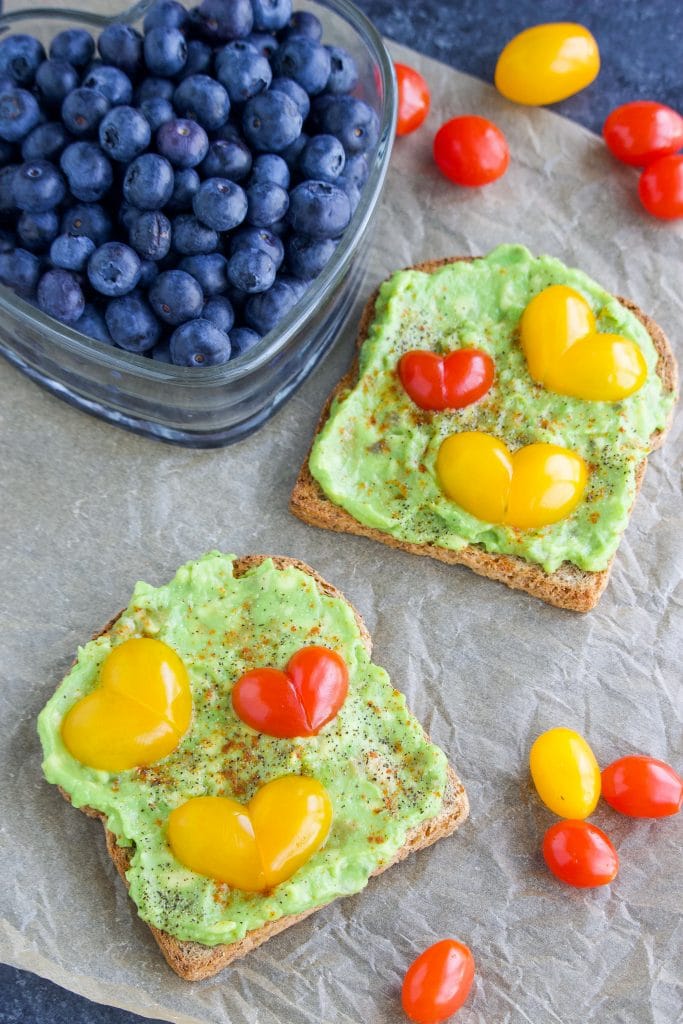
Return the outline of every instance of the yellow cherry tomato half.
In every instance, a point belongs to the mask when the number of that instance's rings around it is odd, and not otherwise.
[[[516,35],[504,48],[499,57],[495,71],[495,84],[502,95],[514,102],[526,105],[545,105],[560,101],[582,90],[595,79],[600,69],[600,57],[597,42],[591,33],[582,25],[568,22],[538,24]]]
[[[536,739],[530,751],[530,768],[533,781],[540,798],[549,809],[562,818],[583,820],[593,812],[599,800],[601,789],[601,776],[597,761],[588,743],[576,731],[561,727],[548,730]]]
[[[173,649],[159,640],[148,638],[131,638],[114,648],[104,660],[100,673],[100,685],[71,708],[62,724],[62,738],[71,755],[80,762],[96,769],[115,772],[152,764],[175,750],[189,726],[192,712],[192,700],[187,671],[181,659]]]
[[[538,528],[553,523],[569,515],[583,497],[587,479],[587,467],[581,456],[567,449],[549,444],[531,444],[511,454],[503,442],[483,432],[463,432],[448,436],[441,444],[436,461],[436,470],[441,488],[448,497],[472,515],[487,522],[504,524],[524,530]]]

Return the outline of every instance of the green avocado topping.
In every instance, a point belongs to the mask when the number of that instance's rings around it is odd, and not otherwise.
[[[479,260],[449,264],[431,274],[413,270],[399,272],[381,286],[373,323],[361,350],[357,385],[337,398],[310,454],[309,469],[328,498],[360,522],[408,543],[431,544],[454,550],[479,543],[486,551],[518,555],[552,573],[565,560],[589,572],[605,569],[617,547],[635,496],[637,466],[651,449],[651,435],[665,426],[675,395],[665,392],[656,371],[657,355],[648,331],[630,311],[583,273],[549,257],[534,258],[523,246],[503,245]],[[535,442],[555,443],[579,453],[589,465],[589,481],[584,498],[572,514],[551,526],[525,531],[480,521],[447,498],[440,488],[435,469],[436,455],[445,436],[460,431],[485,431],[504,441],[511,451]],[[518,339],[519,320],[530,299],[552,284],[565,284],[581,293],[594,311],[598,330],[620,334],[639,344],[649,369],[646,383],[621,403],[591,402],[552,393],[531,380]],[[478,402],[460,410],[427,413],[414,404],[400,385],[396,366],[402,354],[416,348],[444,354],[461,347],[476,347],[488,353],[496,364],[492,390]]]
[[[431,743],[384,671],[370,661],[353,611],[342,599],[324,595],[311,576],[292,566],[279,570],[269,558],[240,577],[233,576],[233,557],[214,552],[182,567],[171,582],[158,588],[138,582],[129,606],[109,632],[79,649],[78,660],[39,716],[38,729],[44,752],[43,770],[48,781],[63,787],[76,807],[89,806],[103,813],[119,844],[135,847],[127,877],[131,895],[143,920],[177,937],[210,945],[238,941],[249,931],[285,915],[297,914],[362,889],[375,869],[389,862],[405,841],[407,831],[441,812],[447,780],[447,761],[442,751]],[[226,795],[246,804],[263,784],[288,773],[313,777],[324,785],[333,804],[333,825],[325,846],[286,881],[265,894],[241,892],[190,871],[174,858],[165,840],[169,812],[195,795]],[[61,740],[61,724],[70,707],[98,686],[100,665],[113,647],[133,636],[155,637],[176,650],[188,668],[193,700],[193,722],[175,753],[152,766],[114,774],[89,768],[73,759]],[[259,734],[236,718],[230,699],[231,688],[245,671],[264,666],[283,668],[298,649],[311,644],[328,646],[343,656],[349,670],[349,695],[337,716],[315,737],[288,741]]]

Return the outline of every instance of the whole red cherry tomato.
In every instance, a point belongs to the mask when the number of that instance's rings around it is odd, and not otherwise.
[[[547,866],[554,875],[567,884],[577,887],[594,887],[610,883],[616,876],[619,865],[618,856],[609,838],[597,827],[583,820],[563,820],[548,829],[543,840],[542,851]]]
[[[673,768],[662,761],[643,755],[630,755],[615,761],[602,771],[602,794],[609,805],[621,813],[632,817],[657,818],[677,814],[683,802],[683,782]]]
[[[621,105],[610,113],[603,126],[603,135],[608,148],[617,159],[632,166],[644,166],[659,157],[675,153],[683,146],[683,118],[672,108],[653,101],[637,101]]]
[[[396,62],[395,66],[398,88],[398,108],[397,135],[402,136],[415,131],[424,121],[429,113],[430,105],[430,90],[425,80],[414,68]]]
[[[663,156],[648,165],[642,173],[639,182],[638,191],[641,202],[648,212],[661,219],[674,219],[683,217],[683,154]]]
[[[438,131],[434,140],[434,159],[444,175],[459,185],[470,186],[481,186],[499,178],[506,172],[509,162],[509,149],[504,135],[493,123],[484,118],[476,116],[461,116],[448,121]]]
[[[472,986],[475,969],[474,959],[468,947],[456,940],[445,939],[427,948],[411,965],[405,975],[402,990],[402,1006],[408,1017],[418,1024],[438,1024],[454,1014],[465,1002]]]

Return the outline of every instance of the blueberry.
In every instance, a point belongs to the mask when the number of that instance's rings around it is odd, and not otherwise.
[[[259,53],[257,49],[243,39],[230,43],[217,52],[215,64],[216,76],[226,89],[232,103],[243,102],[267,89],[272,79],[272,72],[268,60]]]
[[[40,42],[32,36],[23,34],[7,36],[0,43],[0,75],[9,78],[18,86],[29,87],[33,84],[39,66],[46,58],[46,54]]]
[[[176,110],[181,117],[191,119],[208,131],[214,130],[220,127],[227,121],[230,109],[230,101],[226,89],[218,82],[206,75],[197,74],[187,77],[179,84],[174,94],[173,103]]]
[[[129,232],[129,240],[131,245],[142,258],[155,261],[162,259],[168,254],[171,244],[171,224],[167,217],[158,210],[141,212],[132,221]]]
[[[251,170],[252,162],[251,152],[245,143],[240,140],[217,139],[210,144],[207,154],[199,169],[204,178],[217,177],[226,177],[235,182],[239,182],[245,179]]]
[[[227,362],[230,357],[231,348],[229,336],[208,320],[197,319],[178,327],[171,337],[169,346],[172,362],[177,365],[192,367],[219,365]]]
[[[39,308],[49,315],[67,324],[75,323],[82,315],[85,305],[84,297],[77,277],[69,271],[61,269],[53,269],[44,274],[38,285],[37,294]]]
[[[345,192],[349,199],[352,214],[354,213],[360,200],[360,191],[355,182],[343,175],[336,179],[335,184]]]
[[[36,74],[36,90],[46,106],[53,106],[60,107],[66,95],[79,85],[79,76],[74,67],[66,62],[51,59],[43,62],[39,67]]]
[[[77,237],[84,236],[91,238],[96,246],[101,246],[111,238],[113,228],[111,219],[108,213],[99,204],[78,204],[66,211],[62,219],[61,232]]]
[[[154,347],[161,333],[161,327],[154,313],[145,299],[139,293],[112,299],[108,304],[105,313],[106,324],[113,340],[119,347],[134,353],[142,353]]]
[[[259,53],[269,61],[279,45],[277,38],[273,35],[266,33],[256,32],[250,34],[245,41],[255,48]]]
[[[200,186],[201,180],[197,172],[191,168],[176,170],[174,174],[174,185],[172,194],[167,204],[167,209],[172,212],[185,212],[191,210],[193,199]]]
[[[21,151],[24,162],[38,159],[55,160],[71,140],[71,137],[60,122],[49,122],[36,126],[26,137],[23,142]]]
[[[164,156],[176,167],[187,168],[194,167],[201,163],[209,150],[209,142],[205,130],[195,121],[187,119],[175,119],[162,125],[157,134],[156,139],[157,149]]]
[[[235,318],[234,310],[230,301],[225,295],[217,295],[210,298],[205,302],[201,312],[201,318],[210,322],[215,326],[226,333],[230,332],[234,324]]]
[[[160,272],[158,263],[148,259],[141,260],[141,265],[140,278],[138,283],[140,288],[146,291],[150,289],[158,277]]]
[[[213,59],[213,52],[210,46],[200,40],[194,39],[188,42],[187,49],[187,60],[179,78],[183,79],[198,74],[205,74],[210,75],[212,71]]]
[[[101,121],[99,127],[99,137],[100,145],[104,151],[110,158],[120,162],[128,163],[141,153],[149,146],[151,139],[151,131],[149,123],[142,113],[131,107],[123,105],[112,108]]]
[[[257,30],[271,32],[283,29],[287,24],[292,14],[292,0],[252,0],[254,26]]]
[[[77,68],[83,68],[91,61],[95,51],[95,43],[90,33],[83,29],[70,29],[60,32],[52,41],[49,52],[51,59],[65,61]]]
[[[163,156],[147,153],[137,157],[127,168],[123,182],[123,196],[131,205],[144,210],[152,210],[164,207],[172,195],[174,183],[174,173],[170,163]]]
[[[273,56],[272,63],[275,74],[293,79],[310,95],[316,95],[324,90],[330,77],[331,59],[328,50],[319,43],[308,37],[302,36],[291,36],[284,41]]]
[[[249,99],[245,105],[243,115],[243,128],[246,140],[256,152],[280,152],[297,139],[301,133],[303,119],[298,108],[292,99],[284,93],[270,91]]]
[[[137,78],[143,70],[143,42],[141,34],[130,25],[117,22],[109,25],[103,30],[98,40],[98,49],[105,64],[119,68],[130,78]]]
[[[272,183],[252,184],[247,190],[248,210],[246,219],[249,224],[258,227],[267,227],[281,220],[287,212],[289,201],[289,197],[287,191],[279,186]]]
[[[262,228],[249,227],[241,230],[233,235],[230,240],[230,251],[231,255],[242,249],[256,249],[268,255],[278,270],[284,260],[284,247],[282,241],[269,230]]]
[[[358,83],[358,71],[353,57],[345,49],[335,46],[326,46],[330,56],[331,69],[326,88],[326,92],[337,95],[351,92]]]
[[[297,186],[290,194],[289,222],[295,233],[303,234],[315,239],[334,238],[339,236],[349,223],[351,216],[350,200],[343,190],[330,183],[315,181],[306,181]]]
[[[168,364],[172,363],[168,341],[159,343],[148,353],[154,361]]]
[[[147,121],[152,132],[156,132],[161,126],[175,118],[175,112],[173,107],[169,101],[162,98],[153,98],[144,100],[140,104],[140,111]]]
[[[71,133],[77,136],[95,136],[99,123],[110,108],[110,103],[108,99],[99,89],[82,87],[74,90],[66,97],[62,105],[61,113],[64,124]]]
[[[41,160],[24,163],[16,172],[13,179],[13,188],[14,202],[18,209],[34,213],[39,213],[54,209],[64,198],[66,194],[66,187],[63,177],[50,162]]]
[[[246,218],[248,205],[247,198],[243,189],[238,185],[226,178],[209,178],[203,182],[193,200],[193,207],[196,217],[204,224],[216,231],[228,231],[239,225]]]
[[[17,142],[25,138],[28,134],[42,119],[41,111],[34,97],[28,92],[22,89],[14,88],[4,88],[0,93],[0,138],[10,142]]]
[[[301,154],[305,146],[308,141],[309,137],[306,133],[302,132],[293,142],[280,151],[280,154],[287,164],[289,169],[292,174],[296,171]]]
[[[191,274],[198,282],[205,297],[212,297],[223,293],[227,287],[228,283],[226,272],[227,260],[220,252],[202,255],[190,256],[186,257],[180,262],[179,269]]]
[[[278,185],[284,189],[288,189],[290,182],[290,173],[286,162],[279,156],[275,154],[262,154],[257,156],[253,163],[250,184],[270,183]]]
[[[261,335],[249,328],[243,327],[235,328],[230,332],[231,352],[231,358],[236,358],[253,348],[261,339]]]
[[[366,153],[357,153],[347,157],[344,169],[344,177],[355,184],[360,190],[365,183],[369,174],[369,169],[367,157]]]
[[[14,232],[8,229],[0,229],[0,253],[4,254],[12,252],[16,247],[17,238]]]
[[[133,290],[138,283],[140,275],[140,259],[133,249],[121,242],[107,242],[96,250],[89,259],[87,270],[89,280],[94,289],[104,295],[115,297],[124,295]]]
[[[181,29],[188,23],[188,11],[176,0],[159,0],[147,11],[143,22],[143,26],[146,33],[155,28],[172,28]]]
[[[147,33],[144,40],[144,56],[147,67],[152,74],[165,77],[171,77],[181,72],[187,61],[187,42],[182,32],[176,28],[156,27]]]
[[[128,105],[132,104],[133,90],[132,83],[126,74],[119,68],[108,65],[91,66],[82,83],[83,87],[95,89],[105,95],[112,106],[121,105]]]
[[[55,267],[79,272],[84,270],[90,257],[95,250],[96,246],[92,239],[86,236],[73,236],[66,234],[61,234],[53,240],[50,250],[50,260]]]
[[[299,158],[299,170],[304,179],[333,182],[343,172],[345,164],[345,156],[344,147],[334,135],[315,135],[308,140]]]
[[[332,96],[320,111],[319,120],[323,131],[336,136],[341,142],[348,153],[364,152],[376,145],[379,135],[379,123],[377,115],[367,103],[349,96]]]
[[[34,295],[40,274],[41,265],[39,259],[31,253],[18,247],[13,252],[0,254],[0,283],[12,289],[21,296],[30,297]]]
[[[290,274],[303,280],[311,280],[320,274],[332,256],[338,243],[331,239],[322,239],[316,240],[305,236],[291,235],[286,244],[287,266]]]
[[[182,214],[175,218],[172,225],[173,235],[173,246],[175,251],[183,255],[195,255],[208,254],[216,251],[219,245],[219,237],[216,231],[198,220],[195,216]]]
[[[297,292],[288,284],[280,280],[276,280],[272,287],[267,291],[250,296],[246,303],[244,313],[247,324],[260,334],[265,335],[275,327],[290,311],[298,300]]]
[[[91,304],[86,304],[82,315],[75,325],[76,329],[89,337],[99,341],[105,344],[112,345],[113,341],[110,334],[103,316],[97,308]]]
[[[103,198],[112,186],[113,178],[112,165],[96,143],[83,141],[73,143],[66,148],[61,156],[60,165],[68,181],[71,194],[76,198],[84,202],[96,202]]]
[[[18,240],[24,248],[33,252],[43,252],[47,250],[59,232],[59,219],[54,211],[50,210],[42,213],[32,213],[24,212],[17,223],[17,232]]]
[[[266,254],[256,249],[243,248],[236,251],[227,264],[227,277],[234,286],[249,294],[264,292],[272,286],[275,280],[276,270],[274,263]]]
[[[253,28],[253,12],[250,0],[232,0],[228,3],[224,0],[203,0],[198,9],[198,26],[202,34],[208,41],[217,43],[247,37]]]
[[[176,326],[199,317],[204,301],[202,289],[194,277],[182,270],[171,270],[160,274],[149,291],[149,301],[156,315],[166,323]]]
[[[271,84],[271,91],[282,92],[289,96],[294,102],[299,110],[304,121],[305,121],[309,114],[311,105],[308,93],[296,82],[293,79],[285,77],[275,77]]]
[[[137,92],[137,100],[140,105],[146,100],[157,99],[163,99],[171,102],[175,89],[175,84],[167,79],[161,78],[149,77],[142,82]]]
[[[306,11],[297,11],[292,16],[284,33],[284,38],[288,38],[292,36],[304,36],[316,42],[321,40],[323,33],[323,28],[319,19],[311,13]]]

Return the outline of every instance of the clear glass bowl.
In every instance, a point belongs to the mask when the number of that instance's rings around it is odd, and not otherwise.
[[[357,60],[360,76],[358,94],[378,112],[381,133],[377,147],[370,155],[371,170],[354,217],[328,265],[286,318],[249,352],[226,365],[199,369],[172,366],[103,345],[57,322],[0,285],[0,353],[28,376],[73,405],[125,428],[176,444],[195,447],[219,447],[235,442],[262,426],[289,397],[329,349],[358,292],[367,261],[369,241],[388,166],[395,130],[397,95],[392,63],[381,39],[367,18],[348,0],[295,1],[295,8],[313,11],[324,23],[324,41],[346,47]],[[0,29],[32,33],[47,45],[57,32],[73,26],[85,26],[95,35],[111,21],[139,22],[152,1],[147,0],[112,15],[112,0],[90,0],[88,12],[53,6],[34,7],[27,1],[5,0]]]

